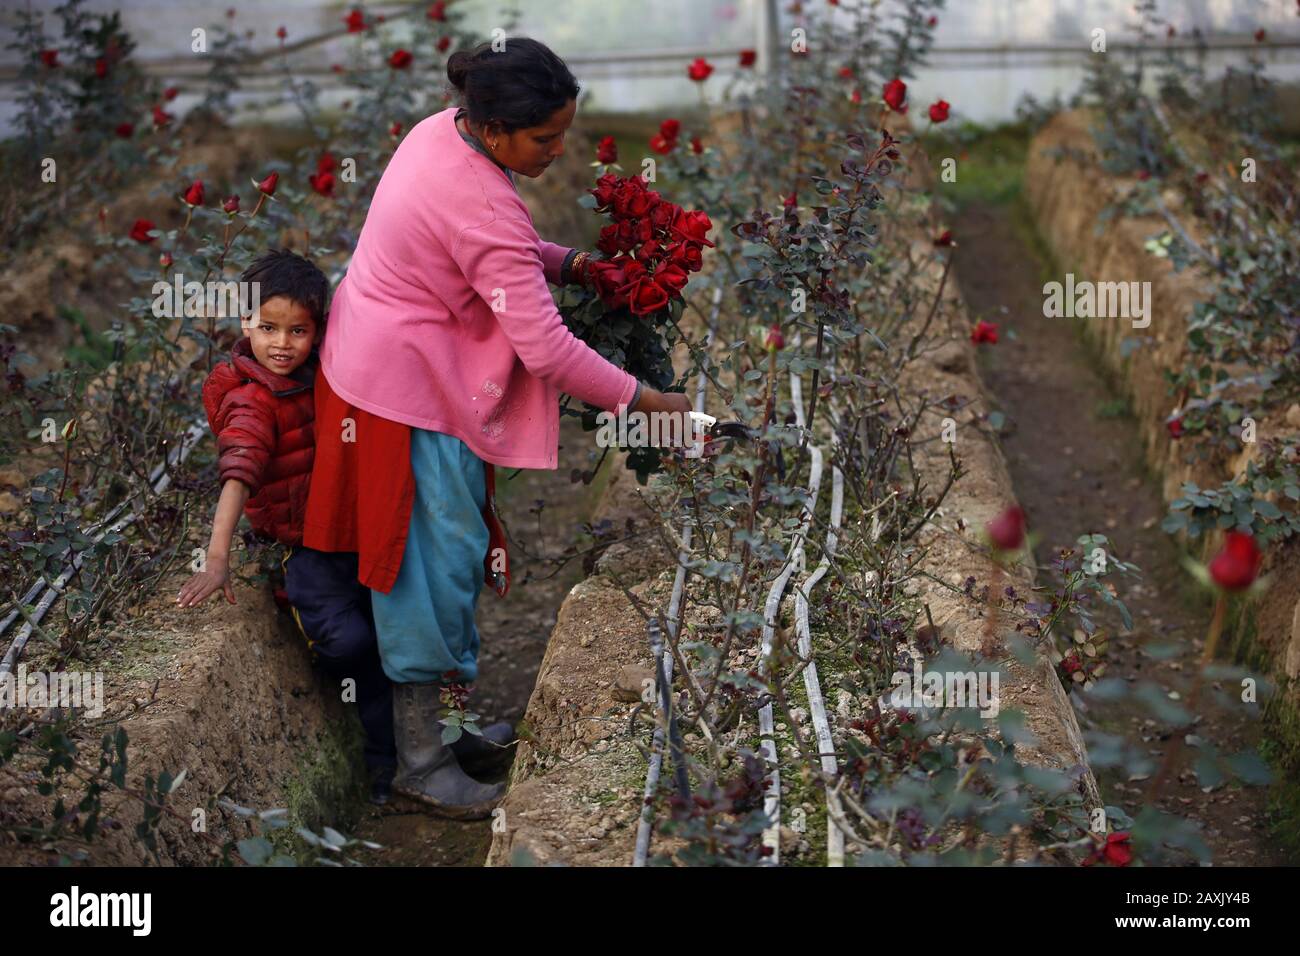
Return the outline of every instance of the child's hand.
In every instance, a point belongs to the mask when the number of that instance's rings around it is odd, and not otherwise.
[[[182,607],[192,607],[200,604],[216,591],[222,590],[229,604],[236,604],[227,559],[208,558],[204,570],[197,572],[181,589],[178,596],[178,605]]]

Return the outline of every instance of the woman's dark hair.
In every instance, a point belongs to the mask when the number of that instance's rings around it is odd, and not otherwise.
[[[323,329],[327,317],[326,306],[329,295],[329,282],[323,272],[311,261],[287,249],[268,251],[257,258],[241,275],[241,282],[258,282],[258,298],[261,303],[281,294],[308,310],[318,330]]]
[[[544,44],[529,38],[511,38],[504,41],[504,50],[493,51],[491,42],[482,43],[472,51],[457,51],[448,59],[447,70],[449,81],[461,94],[472,123],[482,126],[492,121],[499,122],[506,133],[539,125],[577,96],[581,89],[564,62]]]

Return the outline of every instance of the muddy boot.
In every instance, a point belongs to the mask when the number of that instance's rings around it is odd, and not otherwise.
[[[482,727],[482,736],[464,732],[451,746],[461,766],[468,772],[474,772],[496,767],[508,760],[514,750],[506,745],[515,740],[514,727],[509,722],[501,721]]]
[[[438,718],[440,707],[440,684],[432,683],[394,683],[394,716],[399,769],[393,783],[394,794],[418,802],[444,816],[454,819],[487,819],[504,792],[504,784],[488,785],[477,782],[462,770],[452,749],[441,741],[442,726]]]

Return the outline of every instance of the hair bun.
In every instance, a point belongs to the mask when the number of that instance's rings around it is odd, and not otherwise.
[[[473,58],[471,54],[463,49],[453,53],[449,58],[447,64],[447,73],[450,83],[458,90],[464,92],[465,84],[470,65]]]

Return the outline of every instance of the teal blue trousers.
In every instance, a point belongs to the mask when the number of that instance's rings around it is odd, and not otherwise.
[[[411,428],[411,462],[416,488],[406,544],[395,585],[389,593],[372,592],[372,603],[383,669],[392,681],[402,683],[450,682],[470,683],[476,679],[480,641],[475,619],[476,602],[483,586],[484,564],[490,534],[482,516],[486,498],[484,463],[459,439],[448,434]]]

